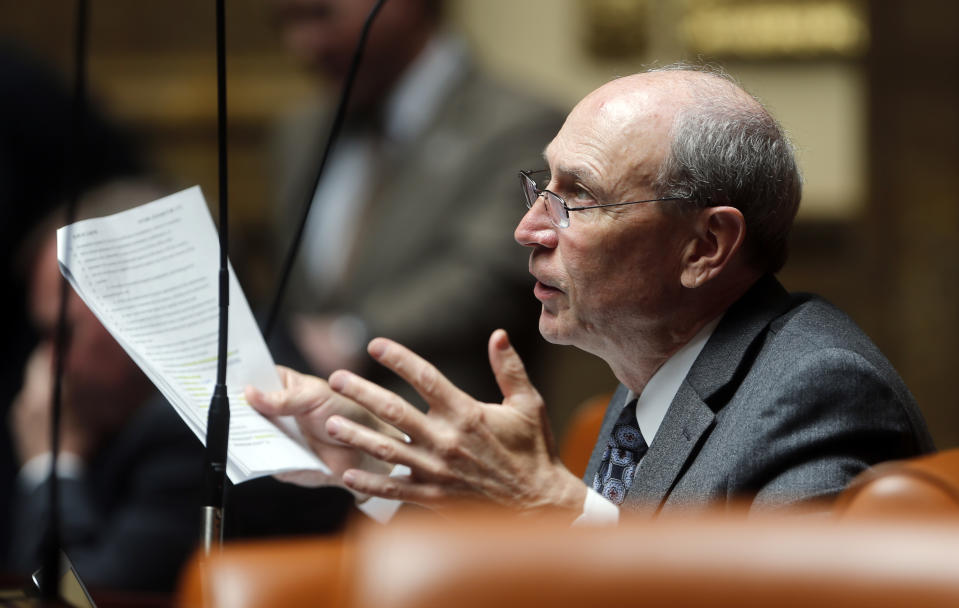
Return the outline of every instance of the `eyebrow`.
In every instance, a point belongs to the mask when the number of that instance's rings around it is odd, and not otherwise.
[[[597,201],[604,201],[609,199],[609,194],[601,184],[593,172],[585,168],[573,166],[560,165],[555,172],[552,172],[553,175],[559,175],[564,177],[569,176],[581,181],[590,190]]]
[[[555,172],[549,168],[548,151],[552,141],[543,148],[541,156],[545,164],[546,169],[552,175],[571,176],[583,182],[588,186],[597,200],[609,200],[609,194],[602,186],[596,178],[594,173],[587,169],[573,166],[560,165]]]
[[[561,166],[554,172],[549,167],[548,151],[549,145],[548,145],[542,150],[541,157],[547,169],[551,174],[564,175],[570,175],[581,180],[593,182],[593,180],[589,179],[591,175],[587,170],[575,168],[576,167]]]

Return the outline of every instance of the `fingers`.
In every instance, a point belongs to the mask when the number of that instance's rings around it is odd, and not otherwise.
[[[448,409],[454,408],[466,395],[441,374],[435,367],[408,349],[397,343],[384,338],[376,338],[369,343],[368,350],[369,354],[380,363],[397,374],[415,389],[423,398],[431,408]]]
[[[334,394],[324,380],[297,372],[288,368],[276,366],[284,388],[278,391],[265,392],[251,386],[247,386],[244,391],[247,402],[262,414],[269,416],[292,415],[302,415],[326,403]]]
[[[320,471],[312,470],[298,470],[279,473],[273,476],[278,480],[303,487],[312,488],[335,485],[339,485],[333,477]]]
[[[506,401],[514,400],[515,397],[538,397],[538,393],[530,382],[523,363],[518,354],[510,343],[506,331],[497,328],[490,337],[488,349],[491,367],[498,385]]]
[[[450,498],[450,492],[438,485],[413,482],[409,476],[391,476],[375,474],[360,470],[352,469],[344,472],[343,479],[345,486],[355,492],[361,494],[397,500],[428,506],[435,506]]]
[[[337,393],[361,405],[378,418],[401,430],[412,437],[419,438],[426,436],[429,424],[426,415],[404,400],[393,393],[352,373],[339,369],[331,375],[329,381],[331,389]]]
[[[430,464],[427,457],[402,440],[388,436],[340,416],[331,416],[326,423],[326,431],[334,439],[368,454],[379,460],[393,464],[404,464],[413,469],[428,471],[436,468]]]

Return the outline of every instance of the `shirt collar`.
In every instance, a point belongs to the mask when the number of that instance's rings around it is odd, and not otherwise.
[[[647,445],[651,445],[672,401],[679,389],[682,382],[689,372],[693,364],[721,319],[721,315],[707,324],[688,342],[669,358],[655,373],[647,383],[639,397],[636,409],[637,422]],[[635,398],[635,394],[631,389],[627,395],[626,403]]]
[[[462,40],[452,34],[444,32],[434,36],[427,44],[411,65],[404,72],[390,94],[384,109],[384,132],[390,140],[401,142],[411,140],[426,129],[439,107],[464,71],[467,62],[466,47]]]

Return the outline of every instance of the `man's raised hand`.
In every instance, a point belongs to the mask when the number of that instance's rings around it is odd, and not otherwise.
[[[489,344],[490,363],[505,400],[500,404],[480,403],[453,385],[436,368],[401,345],[381,337],[372,341],[367,349],[374,359],[399,375],[415,389],[430,407],[426,415],[398,396],[351,373],[340,370],[331,375],[329,385],[336,394],[365,408],[372,414],[407,434],[410,442],[362,425],[340,414],[325,417],[329,436],[382,461],[410,466],[412,473],[402,478],[352,467],[343,474],[343,483],[356,492],[422,504],[435,508],[465,500],[488,502],[522,510],[552,507],[580,512],[586,496],[586,486],[560,463],[553,443],[542,398],[529,381],[523,365],[503,330],[493,332]]]
[[[245,388],[245,397],[254,408],[266,416],[293,415],[309,446],[332,469],[332,476],[316,471],[300,471],[276,475],[282,480],[307,486],[337,485],[343,487],[342,474],[346,469],[364,469],[380,473],[388,473],[391,466],[330,437],[326,430],[326,420],[333,415],[353,420],[359,426],[366,425],[378,429],[386,435],[399,434],[356,404],[331,390],[326,381],[282,366],[276,366],[284,388],[279,391],[265,393],[253,387]]]

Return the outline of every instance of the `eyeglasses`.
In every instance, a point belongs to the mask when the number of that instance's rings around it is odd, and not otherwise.
[[[568,206],[563,198],[552,192],[538,186],[536,177],[541,184],[545,186],[550,180],[549,170],[541,170],[529,171],[525,170],[519,172],[519,177],[526,201],[526,205],[529,210],[540,197],[544,197],[549,218],[554,225],[559,228],[565,228],[569,226],[570,217],[569,212],[589,209],[621,206],[652,202],[680,200],[691,200],[690,197],[669,197],[627,202],[598,204],[575,207]]]

